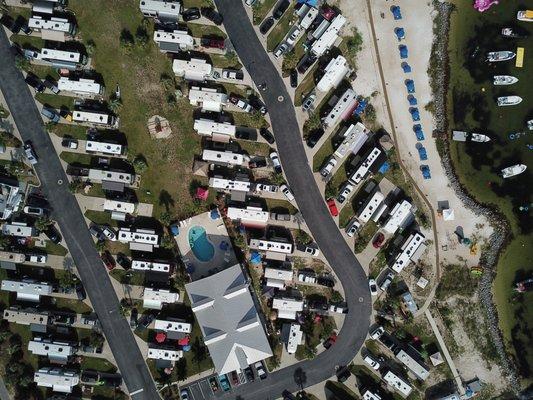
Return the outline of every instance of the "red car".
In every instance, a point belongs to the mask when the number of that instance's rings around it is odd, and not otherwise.
[[[334,333],[323,342],[323,345],[325,349],[329,349],[336,341],[337,339],[337,335],[338,334]]]
[[[201,41],[201,45],[208,48],[214,48],[221,49],[221,50],[225,49],[225,40],[222,38],[202,38]]]
[[[331,215],[335,217],[339,215],[339,212],[334,199],[332,198],[331,198],[327,200],[327,204]]]
[[[325,6],[322,10],[322,14],[325,19],[329,21],[330,21],[335,17],[336,13],[332,8]]]
[[[379,248],[383,245],[385,237],[383,233],[378,233],[374,239],[372,243],[373,247],[375,248]]]
[[[115,260],[109,252],[110,251],[104,251],[100,256],[105,266],[109,271],[113,270],[116,266],[116,264]]]

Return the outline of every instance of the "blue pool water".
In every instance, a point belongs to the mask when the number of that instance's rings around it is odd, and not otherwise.
[[[189,230],[188,237],[190,246],[196,258],[201,261],[204,262],[210,261],[213,258],[215,249],[213,245],[212,245],[207,238],[206,232],[204,228],[200,226],[194,226]]]

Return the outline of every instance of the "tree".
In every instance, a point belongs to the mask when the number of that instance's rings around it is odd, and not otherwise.
[[[198,368],[199,370],[201,362],[205,360],[207,356],[206,348],[205,347],[200,341],[199,337],[196,337],[195,341],[194,342],[191,347],[191,351],[193,352],[193,361],[197,362]]]
[[[137,44],[141,47],[145,47],[147,44],[149,39],[147,31],[144,26],[139,26],[136,31],[135,39],[136,39]]]
[[[171,91],[175,89],[176,85],[175,86],[175,81],[174,77],[172,77],[166,74],[162,74],[160,77],[160,82],[165,90],[167,91]]]
[[[185,358],[181,358],[176,362],[175,367],[176,374],[176,378],[178,381],[182,381],[186,379],[188,375],[187,372],[187,361]]]
[[[352,31],[352,36],[349,37],[346,42],[347,48],[347,54],[350,59],[354,62],[357,55],[362,48],[362,44],[363,42],[362,37],[359,31],[354,27]]]
[[[85,45],[86,51],[89,56],[91,56],[94,54],[96,47],[96,46],[95,42],[91,39],[87,41]]]
[[[0,234],[0,248],[4,249],[5,248],[9,245],[10,241],[10,238],[2,234]]]
[[[77,193],[83,189],[83,183],[81,180],[77,179],[73,179],[69,184],[69,191],[74,194]]]
[[[122,106],[122,100],[118,98],[114,97],[110,99],[108,106],[111,111],[115,114],[117,114],[120,110]]]
[[[15,65],[17,69],[27,71],[30,69],[31,65],[30,66],[30,61],[26,58],[22,56],[16,56],[15,61]]]
[[[135,42],[135,40],[133,36],[129,30],[125,29],[124,28],[121,32],[119,40],[120,40],[120,47],[122,48],[124,52],[129,53],[131,50]]]
[[[161,213],[159,219],[161,222],[163,224],[167,226],[170,225],[171,220],[171,216],[170,213],[165,211]]]
[[[95,331],[91,331],[91,333],[89,337],[89,345],[95,348],[101,348],[103,345],[105,340],[103,336],[99,333]]]
[[[141,155],[138,155],[133,161],[133,165],[137,173],[140,174],[144,173],[148,167],[148,165],[145,158]]]
[[[271,184],[280,185],[285,183],[285,179],[283,175],[281,174],[276,173],[272,173],[270,177]]]
[[[305,245],[309,244],[312,240],[312,238],[303,230],[300,229],[296,231],[296,236],[295,238],[298,243]]]
[[[316,348],[315,347],[311,347],[306,345],[304,350],[304,354],[307,359],[312,359],[316,356],[317,352]]]
[[[309,117],[307,121],[305,121],[304,126],[304,132],[311,132],[322,128],[322,124],[319,113],[316,111],[312,111],[314,112],[309,113]]]
[[[105,241],[97,240],[99,241],[95,242],[95,248],[98,252],[102,252],[105,249],[106,245]]]
[[[339,303],[344,301],[344,299],[340,292],[339,292],[336,290],[332,290],[331,299],[331,301],[335,303]]]
[[[38,231],[43,232],[47,230],[49,226],[53,225],[53,221],[48,218],[44,217],[40,217],[35,223],[35,227]]]
[[[73,287],[76,284],[77,280],[76,276],[71,272],[69,271],[65,271],[60,277],[58,282],[60,287],[66,289]]]
[[[174,238],[170,235],[167,234],[163,236],[161,243],[161,247],[165,248],[166,249],[174,249],[176,245]]]
[[[295,53],[294,49],[289,52],[285,54],[283,58],[282,69],[284,71],[289,71],[292,69],[296,68],[297,65],[299,60]]]

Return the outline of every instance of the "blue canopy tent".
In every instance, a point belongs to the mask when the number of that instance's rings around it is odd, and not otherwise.
[[[212,209],[210,213],[210,217],[212,220],[216,220],[220,218],[220,215],[218,209],[214,208],[215,209]]]
[[[261,263],[261,255],[257,252],[252,252],[250,256],[250,263],[256,265]]]
[[[431,174],[430,169],[428,165],[421,165],[420,168],[424,179],[431,179]]]
[[[410,66],[407,62],[402,62],[401,65],[402,68],[404,73],[410,73],[412,70]]]
[[[414,96],[410,94],[410,95],[407,96],[407,100],[408,99],[410,105],[413,106],[417,105],[417,100]]]
[[[417,143],[416,145],[419,155],[421,161],[424,161],[428,159],[427,154],[427,152],[425,148],[421,143]]]
[[[410,94],[415,92],[415,88],[414,81],[410,79],[406,79],[408,80],[405,80],[405,83],[408,93],[410,93]]]
[[[358,116],[362,114],[366,108],[366,107],[368,103],[365,99],[361,99],[363,100],[360,100],[356,108],[353,113],[353,115],[357,115]]]
[[[406,45],[399,45],[398,48],[400,53],[400,57],[403,59],[409,58],[408,57],[408,49]]]
[[[422,128],[420,124],[417,124],[413,125],[413,131],[414,131],[417,138],[417,140],[421,141],[425,139],[425,136],[422,130]]]
[[[302,4],[306,4],[310,6],[317,7],[318,3],[318,0],[297,0],[297,3]]]
[[[387,172],[390,168],[390,165],[388,161],[385,161],[378,170],[379,173],[383,174]]]
[[[396,36],[399,41],[405,38],[405,32],[404,28],[403,28],[398,27],[394,29]]]
[[[410,107],[409,110],[410,113],[412,117],[413,121],[415,121],[415,122],[420,120],[420,116],[418,108],[414,107]]]
[[[391,8],[390,9],[393,15],[395,20],[400,20],[402,19],[401,10],[399,6],[391,6]]]

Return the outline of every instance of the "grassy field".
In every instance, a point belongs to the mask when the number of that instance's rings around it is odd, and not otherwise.
[[[333,131],[323,144],[321,148],[316,152],[313,158],[313,171],[317,173],[327,160],[334,152],[333,143],[333,139],[335,135]]]
[[[138,2],[131,0],[117,2],[110,8],[106,0],[95,0],[92,7],[87,7],[83,0],[71,0],[68,7],[75,12],[82,38],[85,43],[91,40],[95,43],[92,59],[94,69],[101,74],[107,87],[114,87],[118,82],[122,95],[122,106],[118,113],[121,120],[120,130],[126,134],[130,153],[134,156],[141,155],[147,160],[148,169],[142,173],[141,186],[137,193],[140,202],[154,203],[154,216],[167,210],[173,218],[186,214],[193,206],[189,188],[192,181],[191,169],[194,155],[200,152],[200,138],[193,132],[193,110],[185,98],[175,100],[172,90],[166,91],[160,81],[162,75],[173,77],[171,62],[165,55],[160,53],[156,45],[150,39],[145,45],[135,44],[130,48],[122,47],[119,40],[122,31],[127,31],[134,35],[138,28],[143,26],[142,14],[138,10]],[[156,114],[169,119],[174,136],[165,140],[155,140],[150,138],[146,126],[147,119]],[[194,35],[200,36],[211,33],[224,36],[217,27],[188,24]],[[149,21],[146,30],[150,38],[153,30],[153,22]],[[70,128],[61,128],[62,131],[69,132]]]
[[[73,97],[62,96],[53,94],[43,93],[36,93],[35,99],[41,103],[41,104],[50,106],[56,109],[64,109],[73,110],[74,106],[74,102],[75,98]]]
[[[295,90],[294,104],[297,106],[301,106],[304,98],[313,90],[315,86],[315,82],[314,75],[318,68],[318,63],[314,64],[307,74],[304,79]]]
[[[75,312],[81,314],[90,313],[92,310],[90,306],[83,302],[79,300],[70,299],[64,298],[54,298],[56,308],[62,310],[67,310]]]
[[[267,38],[267,50],[272,51],[278,46],[288,32],[293,18],[293,12],[295,4],[296,3],[292,3],[291,5],[279,20],[272,30],[270,32]]]
[[[531,184],[532,178],[533,154],[525,145],[529,143],[525,136],[511,141],[508,134],[526,131],[525,121],[533,117],[531,105],[528,95],[533,92],[533,82],[530,77],[533,71],[533,53],[531,49],[533,30],[531,24],[520,23],[520,28],[528,30],[530,38],[526,40],[505,39],[498,34],[503,26],[512,26],[516,24],[515,16],[520,4],[513,2],[503,2],[482,14],[476,12],[469,3],[456,1],[457,11],[452,14],[450,44],[451,69],[450,86],[448,92],[450,128],[486,133],[492,138],[491,142],[483,145],[471,143],[452,142],[450,149],[453,162],[461,181],[478,200],[495,206],[503,213],[510,223],[514,239],[500,259],[494,286],[495,299],[499,312],[500,326],[509,349],[516,358],[522,376],[530,378],[533,365],[533,344],[528,333],[533,322],[532,306],[526,307],[526,300],[510,301],[513,295],[512,286],[521,276],[531,276],[533,252],[532,246],[523,245],[533,241],[533,229],[531,209],[524,211],[519,208],[532,203],[533,191]],[[523,68],[517,68],[514,61],[489,64],[483,61],[487,51],[504,50],[516,51],[517,46],[526,48]],[[526,164],[529,168],[525,173],[504,181],[496,174],[503,168],[518,163]],[[523,102],[516,106],[500,108],[495,105],[495,97],[508,94],[518,95],[524,98]],[[493,86],[491,80],[495,74],[513,75],[520,81],[512,86]]]
[[[254,25],[258,25],[264,20],[266,16],[273,7],[276,2],[276,0],[261,0],[255,4],[253,8],[253,23]]]

